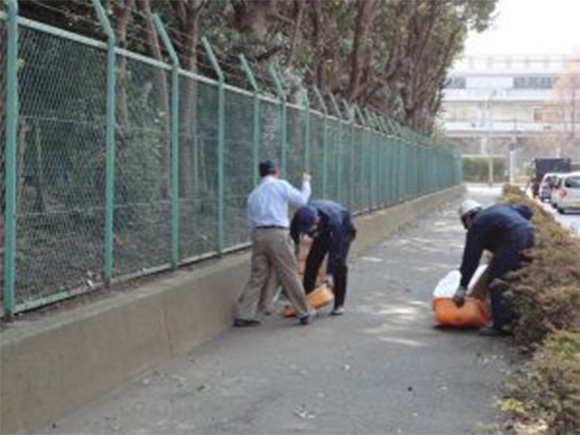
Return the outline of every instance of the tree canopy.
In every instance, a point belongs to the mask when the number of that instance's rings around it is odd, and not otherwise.
[[[266,72],[266,65],[273,64],[280,70],[288,85],[301,81],[307,85],[315,84],[324,92],[333,92],[364,108],[372,108],[415,130],[430,133],[439,110],[447,72],[456,58],[461,55],[468,31],[485,31],[493,18],[497,0],[474,1],[468,0],[229,0],[219,1],[197,0],[106,0],[105,4],[116,31],[119,45],[158,58],[165,56],[154,29],[152,18],[154,11],[161,15],[178,50],[183,68],[208,74],[212,73],[199,43],[202,36],[206,35],[216,48],[230,83],[242,86],[245,79],[239,68],[238,54],[244,53],[267,89],[269,79]],[[23,15],[92,36],[103,37],[95,20],[91,0],[21,0]]]

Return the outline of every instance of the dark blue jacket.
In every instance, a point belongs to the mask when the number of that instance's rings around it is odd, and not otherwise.
[[[527,206],[512,206],[499,204],[484,209],[477,213],[467,232],[465,246],[462,263],[460,268],[461,276],[460,286],[467,287],[477,268],[482,254],[484,250],[495,251],[504,244],[512,244],[515,251],[521,249],[518,240],[526,239],[529,233],[533,231],[528,221],[532,216],[532,212]]]
[[[353,225],[350,212],[340,204],[329,200],[313,200],[307,204],[313,207],[317,210],[320,220],[319,229],[315,235],[310,235],[315,238],[322,237],[328,238],[329,244],[329,257],[327,269],[329,274],[334,274],[338,265],[346,261],[349,246],[356,234],[356,230]],[[300,224],[295,216],[292,220],[290,228],[290,233],[293,240],[298,245],[300,237]]]

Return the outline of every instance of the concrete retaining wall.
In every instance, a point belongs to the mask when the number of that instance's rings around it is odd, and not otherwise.
[[[233,302],[249,275],[249,252],[230,255],[218,260],[209,260],[196,266],[194,271],[183,270],[163,275],[129,292],[120,294],[80,307],[58,311],[34,321],[19,320],[0,334],[0,430],[2,434],[25,433],[40,429],[56,419],[117,385],[124,380],[151,367],[163,359],[190,350],[197,345],[216,336],[231,325]],[[462,195],[463,187],[456,187],[385,209],[357,217],[358,236],[352,250],[356,254],[378,242],[415,219]]]

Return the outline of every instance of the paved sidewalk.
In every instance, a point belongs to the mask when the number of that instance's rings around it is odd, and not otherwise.
[[[508,341],[482,337],[472,332],[443,332],[432,327],[431,293],[438,280],[449,270],[459,265],[464,237],[454,206],[419,221],[418,225],[367,251],[352,264],[346,315],[334,318],[324,314],[307,327],[295,326],[295,322],[274,316],[266,319],[261,327],[229,330],[218,338],[127,383],[46,429],[45,433],[117,433],[150,434],[156,433],[251,434],[303,433],[325,434],[465,434],[485,432],[485,426],[498,421],[498,411],[492,406],[500,391],[500,382],[509,368],[506,359]],[[490,203],[491,196],[478,191],[473,198]]]

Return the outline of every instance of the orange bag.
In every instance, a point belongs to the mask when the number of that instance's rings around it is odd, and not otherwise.
[[[325,284],[323,284],[310,293],[308,297],[309,304],[313,307],[317,309],[327,305],[334,301],[334,295],[331,289]],[[284,317],[292,317],[296,315],[294,308],[286,308],[282,313]]]
[[[442,326],[465,328],[481,328],[487,326],[490,320],[487,310],[481,300],[471,297],[467,297],[464,304],[461,308],[457,307],[451,298],[446,298],[440,297],[433,300],[434,321]]]
[[[326,257],[318,270],[318,274],[316,280],[316,288],[308,296],[309,305],[314,308],[318,309],[327,305],[334,301],[334,294],[330,288],[325,284],[327,261]],[[301,279],[304,274],[306,266],[306,260],[313,241],[308,237],[302,237],[299,247],[297,262],[298,272]],[[296,315],[295,308],[289,307],[282,310],[282,315],[285,317],[292,317]]]

